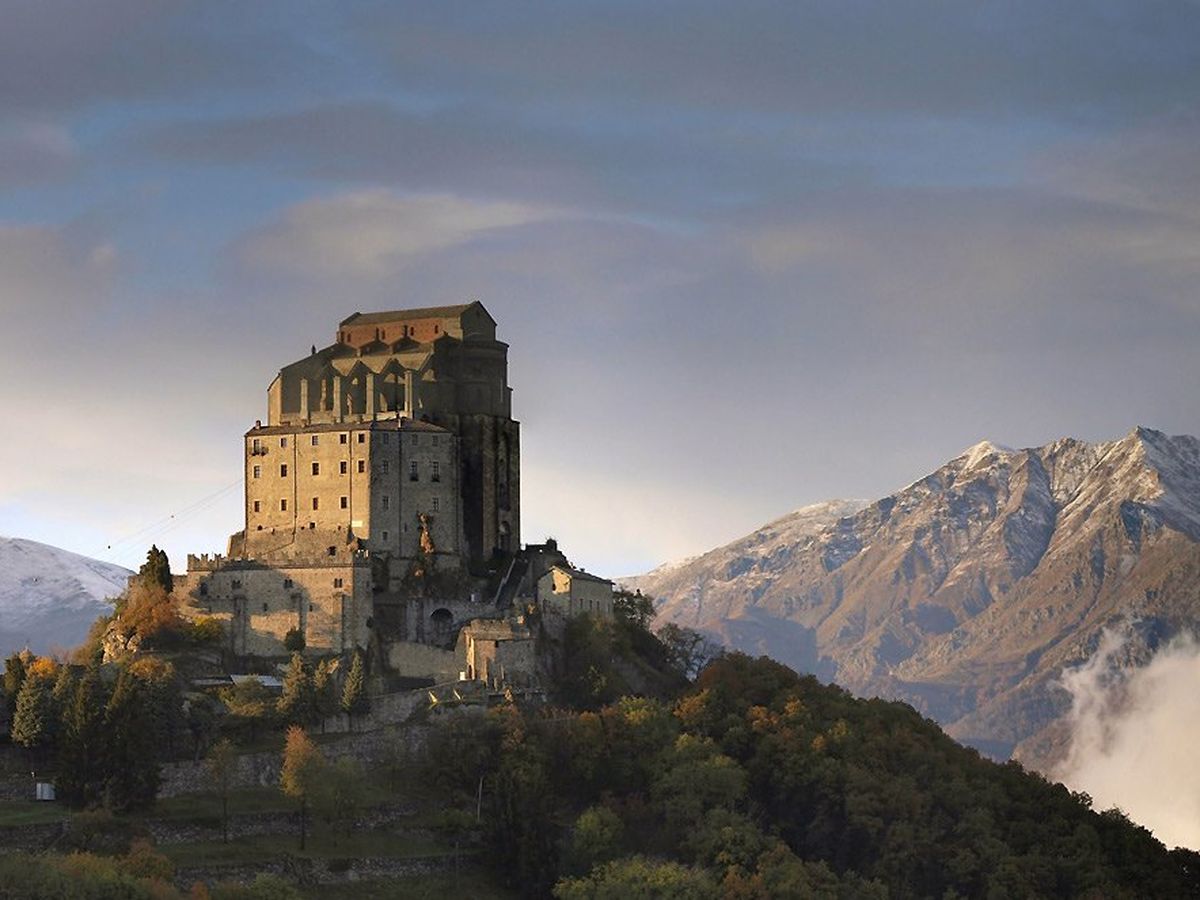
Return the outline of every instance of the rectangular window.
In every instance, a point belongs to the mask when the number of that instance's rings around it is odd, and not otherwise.
[[[240,590],[242,586],[242,582],[237,579],[232,580],[232,590]]]
[[[253,512],[257,513],[261,512],[261,500],[253,500]]]
[[[357,442],[361,444],[365,442],[365,432],[359,432],[357,436]]]
[[[382,531],[382,542],[387,543],[389,539],[389,531]]]
[[[280,477],[285,478],[288,476],[288,467],[285,463],[280,466]]]
[[[291,579],[285,579],[283,585],[285,589],[290,589],[295,585]]]
[[[312,497],[312,509],[316,511],[319,507],[319,497]]]
[[[261,442],[259,438],[254,438],[252,441],[252,454],[256,455],[260,453],[262,449]]]
[[[342,475],[346,475],[348,471],[348,463],[345,461],[341,461],[339,464],[339,473]]]
[[[261,476],[261,466],[257,465],[253,467],[253,479],[259,479]]]
[[[288,437],[281,437],[280,440],[280,444],[279,444],[281,448],[286,448],[288,445]]]
[[[319,462],[313,462],[311,465],[311,471],[313,476],[316,476],[320,474],[320,466]]]
[[[434,497],[432,500],[432,511],[436,512],[440,511],[440,498]]]
[[[365,461],[361,459],[357,461],[357,472],[361,474],[365,472]]]
[[[339,444],[348,444],[348,435],[342,432],[339,436]]]
[[[348,509],[348,497],[342,496],[340,499],[340,509]]]
[[[433,461],[432,464],[431,480],[434,482],[440,482],[440,463],[437,461]]]
[[[319,446],[319,436],[314,433],[311,437],[311,446]]]
[[[409,477],[410,481],[419,481],[418,468],[418,462],[415,460],[410,460]]]
[[[381,503],[382,509],[386,511],[390,508],[390,497],[387,495],[383,495],[381,498]]]
[[[389,461],[384,459],[381,463],[381,468],[382,474],[386,475],[389,474],[390,468]]]
[[[334,588],[342,588],[344,583],[342,578],[333,578],[333,584]]]
[[[287,499],[280,499],[280,511],[287,511]]]

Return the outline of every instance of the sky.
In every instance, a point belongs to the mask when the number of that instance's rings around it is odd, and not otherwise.
[[[339,320],[354,312],[483,300],[508,344],[515,417],[522,422],[522,536],[531,542],[553,534],[577,563],[615,577],[709,549],[802,505],[836,497],[880,498],[983,439],[1029,447],[1063,436],[1112,440],[1140,424],[1176,433],[1200,434],[1200,5],[1195,2],[704,2],[258,2],[150,0],[6,0],[0,55],[0,530],[135,567],[154,540],[182,572],[186,553],[218,551],[241,524],[241,434],[266,412],[266,388],[281,366],[332,340]]]

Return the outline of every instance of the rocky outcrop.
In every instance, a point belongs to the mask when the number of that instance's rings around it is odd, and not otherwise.
[[[1053,725],[1066,710],[1069,697],[1055,686],[1062,670],[1089,657],[1105,627],[1130,619],[1154,624],[1144,630],[1151,645],[1200,620],[1200,441],[1140,428],[1118,441],[1094,444],[1066,438],[1044,447],[1016,450],[982,442],[914,484],[874,503],[836,502],[818,507],[838,517],[824,522],[809,507],[699,558],[626,581],[656,598],[660,617],[708,631],[735,648],[770,655],[793,667],[835,680],[860,694],[903,699],[937,720],[953,735],[1000,758],[1015,754],[1035,766],[1048,767],[1061,752],[1065,733]]]

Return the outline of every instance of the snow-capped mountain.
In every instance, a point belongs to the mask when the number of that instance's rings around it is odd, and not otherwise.
[[[0,654],[5,656],[26,646],[40,653],[56,648],[70,648],[81,643],[92,623],[100,616],[111,612],[113,606],[106,600],[122,592],[131,572],[119,566],[99,561],[45,544],[18,538],[0,537]]]
[[[941,722],[951,734],[1001,757],[1011,754],[1044,768],[1061,752],[1061,732],[1050,726],[1067,710],[1068,696],[1054,686],[1064,667],[1079,663],[1093,653],[1104,627],[1135,618],[1145,653],[1178,630],[1200,625],[1200,440],[1139,428],[1120,440],[1093,444],[1066,438],[1040,448],[1015,450],[984,441],[895,494],[810,527],[790,516],[678,567],[630,580],[658,601],[660,618],[707,630],[735,648],[771,655],[794,667],[832,679],[861,694],[901,698]]]

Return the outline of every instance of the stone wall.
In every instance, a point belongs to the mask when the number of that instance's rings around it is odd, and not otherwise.
[[[432,678],[437,682],[457,679],[459,673],[463,668],[463,661],[457,652],[427,645],[405,641],[391,642],[387,645],[387,663],[392,672],[401,676],[417,678]]]

